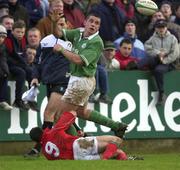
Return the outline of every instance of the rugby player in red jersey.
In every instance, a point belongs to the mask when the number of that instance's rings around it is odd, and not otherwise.
[[[119,149],[121,142],[122,144],[122,139],[116,136],[107,135],[101,136],[97,136],[83,137],[73,136],[67,133],[66,131],[75,121],[76,116],[76,112],[74,111],[70,111],[72,112],[64,112],[60,117],[58,121],[52,129],[47,128],[43,131],[41,128],[37,127],[31,129],[30,134],[31,139],[37,142],[40,142],[42,147],[42,152],[47,159],[50,160],[58,160],[62,159],[69,160],[96,160],[101,159],[106,160],[112,158],[113,158],[121,160],[126,160],[127,158],[126,154],[120,149]]]

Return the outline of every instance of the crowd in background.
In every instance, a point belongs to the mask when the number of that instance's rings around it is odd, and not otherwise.
[[[101,18],[101,24],[99,33],[104,43],[104,48],[97,67],[96,78],[96,86],[95,94],[90,97],[90,102],[103,102],[111,104],[112,100],[108,96],[109,89],[108,82],[108,72],[114,69],[127,70],[139,69],[144,70],[153,70],[159,93],[158,103],[163,103],[166,97],[163,86],[163,74],[174,69],[180,69],[180,63],[179,45],[180,37],[180,2],[177,0],[154,0],[158,6],[159,10],[155,12],[152,16],[146,16],[139,13],[135,7],[136,0],[0,0],[0,69],[0,106],[6,110],[11,110],[12,106],[8,103],[7,94],[7,81],[10,75],[16,82],[15,100],[12,105],[21,109],[26,110],[30,109],[38,110],[37,106],[32,103],[25,103],[22,100],[22,95],[24,91],[24,85],[27,80],[29,88],[31,85],[34,62],[40,52],[38,47],[41,39],[48,35],[53,33],[53,21],[52,12],[58,10],[60,15],[63,16],[63,20],[59,21],[59,24],[67,24],[66,28],[70,29],[83,27],[85,16],[90,12],[98,13]],[[158,55],[158,60],[149,60],[149,58],[153,58]],[[162,28],[166,28],[163,34]],[[100,93],[97,99],[96,93]]]

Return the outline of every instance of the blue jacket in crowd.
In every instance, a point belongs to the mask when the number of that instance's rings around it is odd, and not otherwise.
[[[127,38],[131,40],[133,44],[133,48],[131,54],[131,56],[141,59],[145,57],[146,57],[146,53],[145,50],[144,45],[138,38],[137,40],[137,36],[133,37],[131,37],[126,33],[124,33],[124,35],[114,41],[114,44],[117,50],[119,49],[119,46],[120,44],[123,39]]]

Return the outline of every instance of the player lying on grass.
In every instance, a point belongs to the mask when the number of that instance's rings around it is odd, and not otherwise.
[[[119,160],[127,160],[127,157],[125,153],[120,149],[119,149],[121,142],[122,144],[122,139],[118,137],[114,136],[106,135],[108,136],[101,136],[83,137],[73,136],[67,133],[66,131],[75,121],[76,116],[76,112],[74,111],[70,111],[72,112],[64,112],[61,116],[58,121],[52,129],[47,128],[43,131],[41,128],[37,127],[32,128],[30,132],[30,136],[33,141],[40,142],[42,146],[42,152],[47,159],[50,160],[57,160],[61,159],[70,160],[97,160],[101,159],[106,160],[112,158]]]

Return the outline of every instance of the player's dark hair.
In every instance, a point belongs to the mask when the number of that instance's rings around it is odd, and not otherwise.
[[[31,139],[34,141],[39,142],[40,142],[43,132],[43,130],[39,127],[35,127],[31,129],[29,134]]]
[[[100,12],[91,12],[86,15],[86,19],[87,19],[91,16],[94,16],[101,19],[101,17],[99,13]]]

